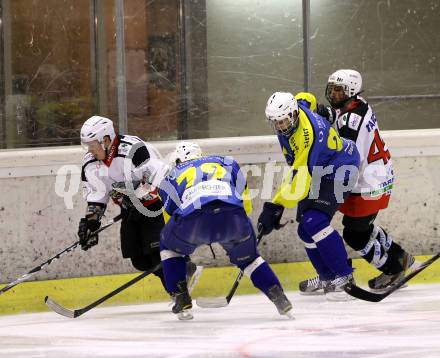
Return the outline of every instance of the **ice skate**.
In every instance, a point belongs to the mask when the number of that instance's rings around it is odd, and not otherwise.
[[[342,276],[338,276],[334,279],[330,281],[323,281],[323,287],[326,299],[329,301],[347,301],[355,299],[344,291],[344,287],[348,284],[354,284],[354,279],[352,274]]]
[[[193,319],[192,310],[191,312],[192,305],[192,301],[188,291],[187,285],[185,281],[181,281],[177,283],[177,291],[173,292],[173,295],[175,302],[174,306],[172,308],[172,312],[176,314],[179,320],[189,320]]]
[[[317,276],[312,278],[299,282],[299,290],[301,295],[324,295],[323,284],[319,276]]]
[[[293,319],[292,312],[291,314],[292,309],[292,305],[284,293],[281,287],[277,285],[273,285],[269,290],[268,293],[270,298],[275,305],[280,315],[284,315],[291,319]]]
[[[399,260],[403,269],[399,272],[395,274],[390,275],[383,273],[376,277],[368,281],[368,285],[371,290],[380,292],[387,289],[392,286],[399,281],[404,278],[406,271],[412,267],[416,267],[417,265],[413,256],[405,252],[404,252]],[[407,285],[402,286],[406,287]]]
[[[186,279],[189,295],[192,292],[195,286],[198,282],[200,278],[201,274],[203,270],[203,266],[198,266],[189,260],[186,264],[186,269],[187,271],[186,275]],[[175,304],[175,298],[172,294],[170,297],[171,301],[168,306],[170,306]]]

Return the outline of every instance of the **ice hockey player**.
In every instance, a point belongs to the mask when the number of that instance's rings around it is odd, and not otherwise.
[[[382,290],[391,286],[403,277],[406,271],[414,262],[414,257],[408,253],[388,235],[384,229],[374,223],[379,211],[387,208],[394,183],[393,165],[390,152],[381,135],[377,119],[371,107],[366,100],[359,95],[362,90],[362,78],[359,72],[349,69],[341,69],[330,75],[328,81],[325,94],[330,106],[318,105],[317,109],[318,113],[327,118],[331,123],[335,122],[335,127],[340,136],[354,141],[360,153],[360,173],[358,183],[348,198],[339,210],[344,214],[342,223],[344,227],[343,234],[344,241],[364,259],[383,273],[372,279],[367,283],[372,290]],[[322,282],[316,277],[300,282],[300,291],[306,294],[322,293]]]
[[[304,243],[309,259],[325,284],[324,288],[327,300],[346,300],[350,298],[343,290],[345,285],[353,282],[352,268],[347,264],[347,253],[341,236],[330,224],[332,218],[356,182],[359,163],[359,154],[353,141],[341,138],[325,119],[313,112],[306,106],[298,102],[292,94],[287,92],[275,92],[268,100],[265,113],[277,136],[287,163],[291,168],[271,202],[265,202],[258,220],[266,235],[278,227],[284,208],[294,208],[297,204],[298,235]],[[312,97],[316,104],[316,99]]]
[[[248,190],[245,180],[236,161],[229,157],[213,156],[202,156],[202,151],[198,144],[190,142],[179,142],[171,156],[175,164],[169,175],[161,182],[159,192],[164,205],[164,214],[167,222],[161,234],[161,256],[167,288],[175,297],[175,304],[171,310],[181,320],[192,319],[192,300],[188,292],[185,276],[186,267],[184,257],[193,253],[198,246],[217,242],[224,248],[232,263],[239,267],[252,281],[255,287],[261,290],[275,305],[279,313],[290,317],[292,306],[285,294],[278,279],[268,264],[258,253],[255,233],[248,215],[252,209],[250,200],[246,198]]]
[[[111,198],[121,206],[122,217],[120,234],[122,257],[131,259],[132,264],[137,270],[144,271],[151,269],[161,262],[159,245],[160,237],[160,232],[164,225],[162,210],[163,205],[157,194],[157,189],[151,191],[148,184],[139,186],[134,192],[147,215],[136,208],[132,199],[113,189],[114,186],[130,182],[142,182],[146,176],[151,175],[151,169],[148,164],[150,158],[157,158],[159,154],[154,147],[135,136],[125,135],[116,135],[112,121],[107,118],[99,116],[93,116],[83,123],[80,134],[82,146],[88,150],[84,157],[81,174],[84,188],[84,198],[87,202],[87,207],[85,215],[80,221],[78,231],[81,246],[83,250],[87,250],[98,243],[98,235],[89,235],[100,227],[100,221]],[[162,268],[153,273],[159,278],[166,289]],[[196,269],[195,265],[188,260],[188,269],[192,275]]]

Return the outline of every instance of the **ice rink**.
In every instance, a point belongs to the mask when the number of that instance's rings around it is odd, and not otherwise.
[[[83,357],[288,357],[331,358],[336,357],[353,358],[373,357],[388,358],[440,358],[440,284],[414,285],[395,293],[380,303],[370,303],[358,301],[343,302],[326,302],[323,296],[300,296],[296,291],[288,294],[294,305],[294,321],[279,316],[274,306],[262,295],[234,297],[229,307],[217,309],[205,309],[194,306],[194,321],[177,321],[166,302],[150,304],[97,308],[75,319],[69,319],[52,312],[0,317],[0,357],[16,358],[47,357],[60,358]]]

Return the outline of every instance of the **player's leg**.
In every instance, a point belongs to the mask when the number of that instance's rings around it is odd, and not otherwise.
[[[328,268],[322,259],[316,245],[313,240],[311,236],[306,233],[302,225],[298,225],[298,235],[304,243],[305,249],[310,261],[318,274],[318,276],[300,282],[299,287],[300,294],[311,295],[324,294],[323,287],[323,281],[331,280],[335,277],[334,273]]]
[[[188,217],[176,219],[172,216],[161,232],[160,247],[160,253],[165,280],[168,291],[173,296],[175,304],[172,308],[173,313],[177,314],[178,318],[182,320],[187,320],[193,318],[191,311],[192,305],[192,300],[188,290],[186,279],[187,271],[187,256],[193,253],[197,246],[197,242],[190,242],[192,237],[197,237],[197,232],[190,214]]]
[[[393,241],[392,237],[382,228],[373,222],[378,213],[363,217],[352,217],[345,214],[343,218],[344,232],[343,234],[345,242],[356,251],[365,260],[383,273],[369,281],[369,287],[376,290],[384,289],[392,285],[404,276],[405,272],[414,262],[414,257],[402,249],[400,245]]]
[[[308,209],[303,212],[299,227],[299,232],[303,232],[303,235],[312,239],[310,246],[316,245],[316,251],[319,255],[315,254],[315,262],[312,261],[320,276],[326,277],[331,271],[334,275],[333,279],[323,281],[324,291],[328,300],[345,300],[350,297],[344,293],[343,287],[347,284],[353,282],[352,268],[348,263],[347,253],[344,246],[342,238],[336,230],[330,224],[331,218],[328,214],[316,209]],[[317,256],[322,260],[316,261]],[[323,271],[324,267],[328,271]]]
[[[131,214],[121,222],[121,245],[122,253],[124,258],[130,258],[133,266],[138,270],[143,271],[149,270],[161,262],[159,245],[161,228],[162,230],[164,223],[162,215],[155,217],[147,217],[136,211],[132,210]],[[165,290],[167,290],[162,268],[153,273],[160,279]]]
[[[348,297],[343,290],[344,285],[353,281],[352,268],[348,261],[347,253],[342,238],[336,230],[332,227],[330,223],[335,213],[341,205],[340,199],[344,199],[349,195],[350,189],[349,185],[345,186],[331,175],[322,178],[319,183],[314,184],[309,197],[299,203],[297,213],[297,220],[299,224],[298,232],[305,243],[308,255],[312,257],[311,261],[318,273],[325,281],[314,279],[315,283],[321,282],[324,287],[324,291],[328,300],[338,299],[346,300]],[[344,175],[344,181],[353,182],[349,180],[350,172],[346,171]],[[328,282],[327,278],[331,276],[333,272],[333,278]],[[300,289],[305,284],[300,282]],[[338,178],[342,178],[342,173]]]
[[[236,207],[234,208],[228,208],[228,212],[223,212],[222,219],[222,224],[219,228],[218,232],[222,238],[219,242],[225,250],[231,262],[239,267],[251,280],[255,287],[264,293],[275,305],[280,314],[290,316],[292,305],[286,296],[279,280],[268,264],[259,254],[257,250],[255,233],[252,226],[251,222],[242,208]],[[240,233],[239,237],[236,233]]]

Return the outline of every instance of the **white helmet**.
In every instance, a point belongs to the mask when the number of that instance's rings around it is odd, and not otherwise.
[[[342,87],[347,98],[350,98],[360,93],[362,89],[362,78],[359,72],[354,70],[348,69],[342,69],[335,72],[329,76],[326,89],[326,97],[329,102],[333,105],[330,95],[331,90],[334,86],[338,86]]]
[[[197,143],[191,142],[182,141],[182,142],[177,143],[174,152],[171,153],[170,156],[171,159],[174,164],[178,164],[182,162],[199,158],[202,156],[202,151],[200,147]]]
[[[293,94],[286,92],[275,92],[268,100],[265,111],[266,118],[271,124],[276,132],[286,136],[290,135],[297,129],[299,120],[298,119],[298,103]]]
[[[85,144],[92,141],[97,140],[102,144],[105,136],[109,136],[111,142],[115,138],[116,134],[113,126],[113,122],[109,119],[105,117],[97,116],[92,116],[84,122],[80,133],[81,143]]]

